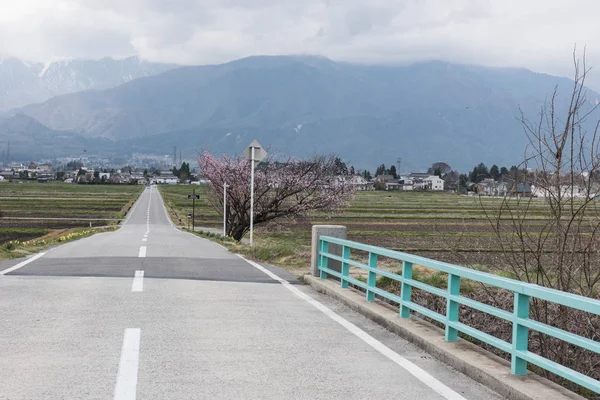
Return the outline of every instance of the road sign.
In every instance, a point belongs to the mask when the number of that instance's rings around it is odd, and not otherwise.
[[[251,144],[247,146],[243,153],[244,157],[248,160],[252,160],[252,148],[254,148],[254,161],[258,161],[258,162],[262,161],[266,158],[268,154],[266,150],[259,144],[257,140],[254,140]]]
[[[199,195],[195,194],[189,194],[188,197],[188,199],[199,199]]]

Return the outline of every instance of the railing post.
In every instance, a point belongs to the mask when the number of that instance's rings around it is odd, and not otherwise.
[[[447,302],[447,309],[446,311],[447,323],[445,327],[445,341],[456,341],[458,337],[458,332],[456,328],[453,328],[448,325],[449,322],[458,322],[459,314],[459,303],[450,299],[448,296]],[[448,277],[448,295],[451,296],[456,296],[460,295],[460,276],[449,274]]]
[[[369,271],[368,273],[367,284],[368,288],[366,294],[366,301],[375,301],[375,293],[369,290],[369,288],[373,288],[377,286],[376,285],[377,273]],[[374,253],[369,253],[369,267],[375,269],[377,268],[378,255]]]
[[[522,376],[526,375],[527,369],[527,361],[515,355],[517,351],[528,351],[528,328],[519,324],[517,319],[520,318],[529,319],[529,313],[530,297],[520,293],[514,292],[514,315],[512,341],[511,368],[512,374]]]
[[[327,268],[329,259],[325,256],[319,254],[319,269],[322,268]],[[328,253],[328,251],[329,243],[325,241],[321,240],[320,239],[319,244],[320,252],[327,253]],[[327,273],[321,270],[320,271],[320,278],[323,279],[327,279]]]
[[[402,303],[400,307],[400,317],[405,318],[410,318],[410,308],[404,305],[405,302],[410,302],[411,298],[411,294],[412,288],[405,280],[412,279],[413,264],[405,261],[403,261],[402,274],[403,281],[401,287],[401,293]]]
[[[348,282],[345,278],[349,277],[349,273],[350,265],[346,262],[342,262],[342,266],[341,271],[342,274],[341,285],[342,288],[347,288],[348,286]],[[347,246],[343,246],[342,255],[343,259],[346,260],[350,259],[351,253],[351,248]]]
[[[312,228],[311,253],[311,272],[313,276],[321,276],[318,267],[321,259],[318,252],[321,251],[320,240],[321,236],[328,236],[341,239],[346,239],[346,227],[339,225],[313,225]],[[335,244],[329,244],[327,253],[342,257],[342,246]],[[329,269],[339,272],[341,272],[341,261],[331,259],[327,264]]]

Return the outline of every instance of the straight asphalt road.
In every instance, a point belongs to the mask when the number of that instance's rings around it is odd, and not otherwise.
[[[498,395],[344,306],[297,283],[293,276],[280,269],[247,261],[214,243],[176,229],[169,220],[157,188],[148,187],[138,200],[124,225],[118,231],[101,234],[57,247],[35,257],[0,264],[0,399],[20,400],[57,399],[281,399],[501,399]]]

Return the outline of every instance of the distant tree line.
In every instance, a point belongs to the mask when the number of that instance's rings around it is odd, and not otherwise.
[[[189,163],[183,162],[182,161],[181,167],[178,169],[177,167],[173,167],[172,172],[174,176],[178,177],[181,182],[188,180],[191,176]]]

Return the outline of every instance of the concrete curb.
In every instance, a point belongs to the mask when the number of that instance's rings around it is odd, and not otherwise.
[[[303,281],[311,285],[316,291],[330,296],[396,334],[406,339],[420,347],[440,360],[478,382],[488,387],[511,400],[585,400],[584,398],[554,383],[531,372],[526,377],[518,377],[510,373],[510,363],[499,357],[478,347],[470,342],[460,339],[456,342],[445,342],[444,337],[444,331],[433,325],[415,317],[408,319],[399,318],[397,309],[383,302],[366,302],[364,293],[354,289],[342,289],[338,282],[316,278],[306,274]]]

